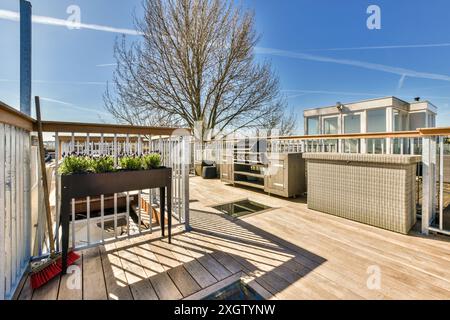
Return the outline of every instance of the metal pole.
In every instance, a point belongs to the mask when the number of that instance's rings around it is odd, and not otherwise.
[[[31,115],[31,77],[32,37],[32,28],[31,3],[24,0],[20,0],[20,111],[28,115]]]

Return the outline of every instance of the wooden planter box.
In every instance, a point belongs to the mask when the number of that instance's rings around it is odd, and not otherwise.
[[[157,168],[159,169],[128,171],[121,171],[105,173],[92,173],[65,175],[61,175],[61,203],[60,218],[62,230],[62,262],[63,272],[65,272],[67,267],[66,263],[69,240],[69,227],[71,212],[71,199],[97,196],[144,189],[160,188],[161,233],[164,238],[165,195],[167,191],[168,229],[169,244],[171,240],[171,204],[172,172],[172,168]]]

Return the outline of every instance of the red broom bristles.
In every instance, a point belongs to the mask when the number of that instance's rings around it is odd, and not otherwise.
[[[36,289],[40,287],[45,284],[58,275],[62,272],[62,259],[60,255],[58,258],[40,271],[32,272],[30,279],[32,288]],[[74,252],[69,252],[67,258],[67,266],[72,265],[80,256]]]

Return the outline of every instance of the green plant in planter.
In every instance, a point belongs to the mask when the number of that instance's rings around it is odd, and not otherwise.
[[[123,156],[125,157],[121,157],[119,160],[120,167],[124,170],[140,170],[142,167],[142,160],[140,157],[132,156]]]
[[[156,153],[153,153],[143,156],[142,163],[143,168],[147,170],[150,169],[152,169],[159,168],[161,164],[161,158],[160,154]]]
[[[109,156],[103,156],[101,157],[92,159],[91,162],[92,170],[96,173],[102,173],[111,172],[115,171],[114,162],[114,161],[113,157]]]
[[[90,171],[91,171],[92,164],[92,160],[88,157],[83,156],[79,156],[69,155],[71,156],[66,156],[63,160],[63,161],[58,170],[60,174],[66,175],[67,174],[73,174],[86,173]]]

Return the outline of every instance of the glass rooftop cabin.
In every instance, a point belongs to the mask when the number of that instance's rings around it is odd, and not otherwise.
[[[343,104],[338,103],[334,106],[304,110],[304,121],[305,135],[360,133],[383,132],[405,131],[436,126],[436,119],[437,109],[431,102],[418,100],[410,103],[394,97],[387,97]],[[322,146],[316,146],[327,152],[350,152],[373,153],[393,153],[404,154],[411,153],[415,150],[419,151],[420,147],[419,143],[414,144],[414,139],[398,139],[373,139],[329,140],[323,141]]]

